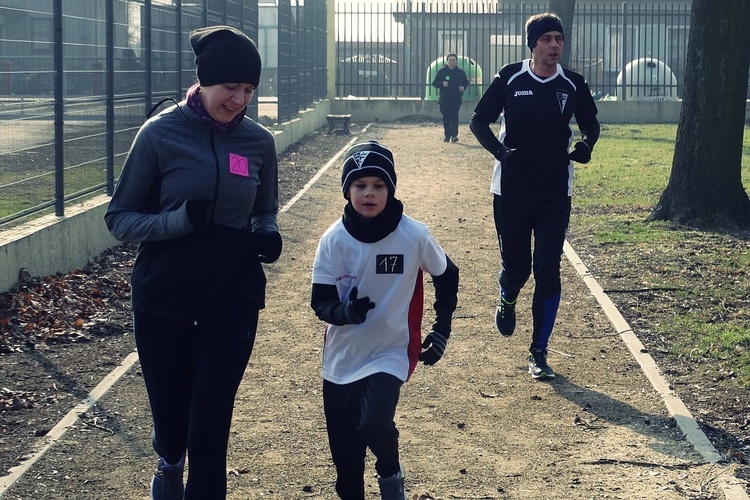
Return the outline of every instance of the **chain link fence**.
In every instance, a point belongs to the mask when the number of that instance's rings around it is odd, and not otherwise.
[[[194,56],[188,42],[188,32],[199,27],[220,24],[235,26],[257,41],[265,65],[262,83],[246,114],[270,127],[281,119],[289,120],[317,100],[326,98],[325,68],[325,0],[261,2],[254,0],[196,0],[189,3],[178,0],[103,0],[92,2],[53,0],[0,0],[0,197],[0,229],[48,211],[63,217],[66,204],[94,194],[111,193],[128,148],[151,107],[165,97],[180,101],[195,80]],[[298,50],[296,43],[305,44],[306,50]],[[283,26],[275,21],[285,19]]]

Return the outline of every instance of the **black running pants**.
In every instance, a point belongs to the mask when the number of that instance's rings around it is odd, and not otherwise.
[[[191,325],[168,319],[134,312],[135,339],[153,418],[152,444],[156,452],[170,463],[176,463],[187,450],[189,470],[184,499],[224,498],[226,494],[226,456],[235,396],[253,348],[258,320],[258,310],[225,311],[211,315],[203,324]]]

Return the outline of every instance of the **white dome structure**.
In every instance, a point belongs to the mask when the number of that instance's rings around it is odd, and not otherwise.
[[[677,79],[669,66],[657,59],[646,57],[631,61],[617,76],[617,94],[618,100],[623,100],[623,79],[625,84],[624,89],[624,100],[631,101],[675,101],[679,100],[677,92]]]

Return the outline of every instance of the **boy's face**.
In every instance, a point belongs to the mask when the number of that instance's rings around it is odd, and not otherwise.
[[[383,211],[387,203],[389,191],[386,182],[381,178],[374,176],[366,176],[354,180],[349,187],[348,192],[349,198],[355,211],[365,217],[375,217]]]

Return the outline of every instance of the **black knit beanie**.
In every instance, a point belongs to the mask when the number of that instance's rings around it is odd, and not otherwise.
[[[557,31],[564,35],[563,27],[560,19],[554,14],[547,13],[535,16],[534,16],[526,23],[527,39],[527,44],[529,48],[533,50],[539,37],[548,32]]]
[[[353,145],[347,152],[342,168],[342,175],[341,179],[343,196],[347,199],[347,191],[352,182],[359,178],[369,176],[379,177],[385,181],[389,190],[389,197],[394,197],[397,180],[392,152],[375,141],[368,141]]]
[[[241,83],[250,84],[257,88],[260,82],[261,66],[261,58],[254,41],[240,31],[230,26],[210,26],[192,31],[189,37],[190,43],[196,56],[197,74],[201,86],[208,86],[224,83]]]

